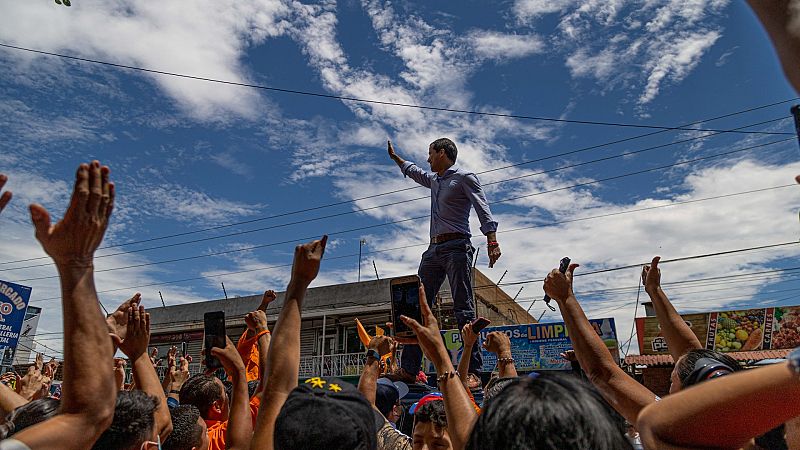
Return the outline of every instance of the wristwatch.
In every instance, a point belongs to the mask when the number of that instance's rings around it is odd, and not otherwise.
[[[380,360],[380,356],[378,352],[374,349],[368,349],[365,355],[365,362],[367,358],[371,357],[377,360]]]

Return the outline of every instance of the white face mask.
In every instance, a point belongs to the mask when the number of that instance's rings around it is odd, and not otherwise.
[[[151,445],[155,445],[158,450],[162,449],[161,445],[160,436],[157,436],[157,442],[151,441],[146,441],[141,444],[140,449],[141,450],[149,450],[149,449]]]

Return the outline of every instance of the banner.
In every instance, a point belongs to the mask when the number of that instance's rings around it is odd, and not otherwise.
[[[783,306],[781,307],[709,312],[709,313],[681,315],[701,342],[705,344],[705,348],[723,352],[750,351],[776,349],[789,349],[800,346],[800,306]],[[640,350],[641,354],[665,354],[669,352],[656,317],[635,318]]]
[[[510,337],[512,355],[515,360],[515,366],[518,371],[547,370],[570,370],[571,366],[569,362],[563,359],[560,354],[573,348],[564,322],[554,322],[556,323],[530,324],[488,327],[480,332],[480,337],[475,345],[480,346],[490,332],[497,331],[504,333]],[[589,319],[596,333],[603,339],[616,361],[619,360],[618,342],[614,318]],[[455,368],[461,356],[462,348],[460,330],[442,330],[442,336]],[[496,364],[496,355],[481,348],[483,359],[482,371],[489,372],[494,371]],[[427,360],[423,369],[427,372],[435,371]]]
[[[20,332],[25,316],[26,309],[30,298],[32,288],[0,280],[0,347],[16,348]]]

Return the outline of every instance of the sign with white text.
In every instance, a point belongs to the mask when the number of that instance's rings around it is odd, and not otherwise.
[[[16,348],[31,293],[31,288],[13,283],[7,282],[0,280],[0,347],[5,347]]]

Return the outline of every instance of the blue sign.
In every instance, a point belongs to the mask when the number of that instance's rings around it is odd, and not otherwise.
[[[562,321],[553,323],[531,324],[488,327],[481,332],[479,341],[474,345],[481,345],[489,332],[498,331],[507,334],[510,339],[512,356],[515,360],[515,366],[518,371],[549,370],[570,370],[571,366],[569,362],[563,359],[560,354],[573,348],[565,325]],[[604,342],[611,353],[618,361],[618,342],[614,318],[603,319],[589,319],[591,325]],[[462,350],[460,330],[446,330],[442,332],[446,347],[451,357],[454,367],[458,364]],[[496,364],[496,355],[481,348],[483,359],[482,371],[489,372],[494,371]],[[426,365],[426,369],[432,368]]]
[[[0,280],[0,347],[16,347],[30,297],[32,288],[8,282]]]

